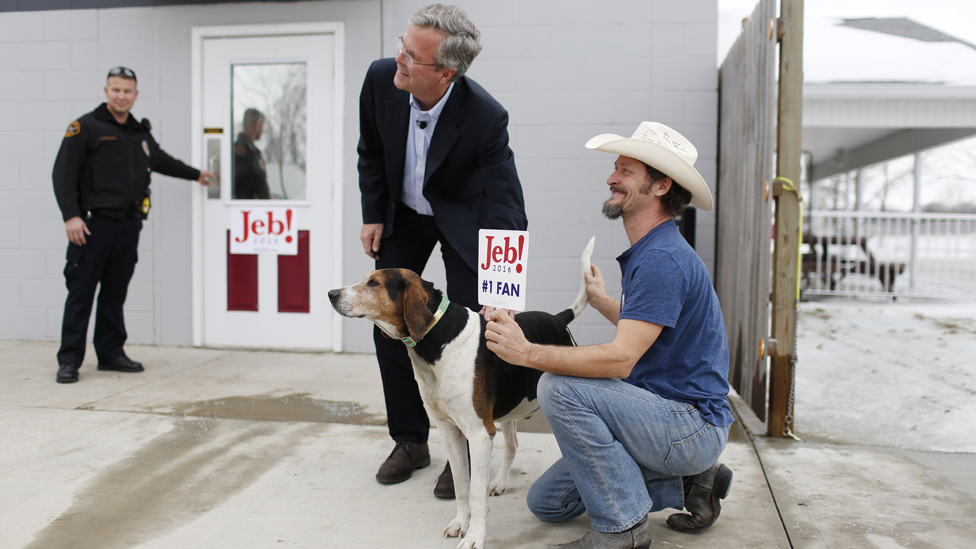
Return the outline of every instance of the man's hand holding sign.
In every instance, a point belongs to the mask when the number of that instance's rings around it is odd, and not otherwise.
[[[479,233],[479,262],[478,267],[479,303],[484,306],[481,311],[487,321],[490,317],[497,308],[514,320],[515,311],[522,311],[525,307],[525,295],[524,290],[526,285],[529,236],[528,231],[518,231],[482,229]]]

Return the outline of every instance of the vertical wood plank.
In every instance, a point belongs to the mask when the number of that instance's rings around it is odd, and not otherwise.
[[[773,178],[776,91],[775,86],[775,58],[776,36],[770,33],[770,22],[775,20],[776,0],[761,0],[744,25],[743,30],[720,69],[719,181],[717,186],[716,239],[716,291],[720,299],[730,347],[730,383],[761,420],[766,417],[766,360],[759,355],[760,340],[768,335],[770,280],[770,234],[771,212],[767,186]]]
[[[776,200],[776,228],[774,254],[774,273],[772,299],[772,335],[778,342],[778,354],[774,358],[770,374],[770,396],[767,432],[770,436],[784,437],[786,428],[792,430],[792,421],[787,421],[787,416],[792,417],[791,388],[793,384],[792,357],[796,333],[796,294],[799,241],[799,201],[796,192],[783,191]],[[782,0],[782,17],[785,23],[785,32],[781,41],[779,72],[779,94],[777,120],[777,160],[776,173],[791,180],[798,190],[800,177],[802,118],[802,94],[803,0]]]

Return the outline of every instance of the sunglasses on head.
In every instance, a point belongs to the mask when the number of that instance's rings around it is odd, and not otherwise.
[[[134,71],[128,68],[122,66],[118,66],[111,69],[108,74],[109,77],[114,76],[121,76],[135,80],[137,79]]]

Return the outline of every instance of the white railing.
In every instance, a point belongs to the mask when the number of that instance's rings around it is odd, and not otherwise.
[[[825,211],[812,211],[805,217],[801,267],[801,288],[804,295],[887,296],[951,297],[956,296],[976,296],[976,215],[847,211]]]

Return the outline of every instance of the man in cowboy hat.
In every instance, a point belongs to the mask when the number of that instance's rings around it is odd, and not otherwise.
[[[621,218],[632,247],[617,258],[623,274],[621,300],[608,296],[603,276],[595,264],[586,276],[589,303],[617,326],[613,342],[585,347],[540,346],[528,342],[515,322],[503,311],[491,311],[487,334],[488,348],[510,363],[544,370],[538,389],[540,403],[560,447],[563,456],[533,484],[527,497],[530,510],[543,521],[560,522],[588,513],[592,529],[582,539],[559,547],[578,548],[646,548],[651,542],[647,514],[670,507],[689,512],[672,514],[666,524],[680,532],[699,532],[714,524],[731,484],[732,470],[717,461],[724,448],[733,419],[727,401],[728,347],[721,309],[705,266],[679,232],[673,218],[688,203],[708,211],[713,203],[707,184],[693,166],[698,152],[686,138],[663,124],[644,121],[630,139],[608,133],[592,138],[585,147],[618,155],[608,180],[611,195],[602,208],[608,219]]]

